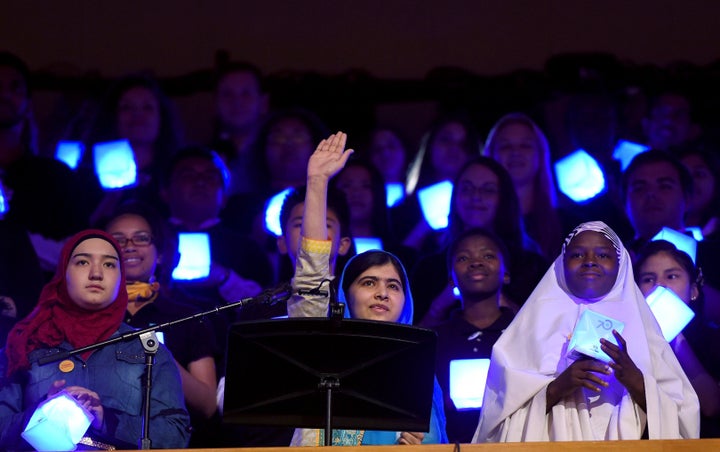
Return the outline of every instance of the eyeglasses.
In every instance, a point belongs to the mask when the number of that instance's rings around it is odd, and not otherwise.
[[[127,237],[118,234],[113,236],[121,247],[125,248],[128,244],[130,242],[136,246],[142,247],[151,245],[153,242],[153,238],[151,234],[147,233],[137,233],[131,237]]]

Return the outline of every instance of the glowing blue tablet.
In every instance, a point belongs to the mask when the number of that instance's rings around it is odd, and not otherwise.
[[[591,357],[607,363],[612,359],[601,348],[600,338],[602,338],[616,345],[618,344],[612,332],[614,330],[621,334],[624,328],[624,323],[618,320],[603,315],[594,311],[586,309],[581,314],[574,328],[567,350],[567,356],[572,359],[576,359],[583,355]]]
[[[624,171],[630,163],[634,157],[648,150],[649,147],[641,144],[625,140],[619,140],[613,152],[613,158],[621,163],[621,171]]]
[[[590,200],[601,193],[605,190],[605,180],[604,175],[597,161],[585,151],[581,149],[568,155],[557,161],[554,165],[560,191],[574,201],[579,203]]]
[[[75,141],[59,141],[56,148],[55,158],[64,163],[73,170],[77,168],[84,151],[84,147],[83,143]]]
[[[453,184],[449,181],[443,181],[418,190],[418,199],[425,219],[432,229],[436,230],[448,227],[448,218],[450,210],[450,204],[453,188]]]
[[[663,227],[658,234],[657,234],[650,240],[664,240],[673,243],[677,249],[686,252],[695,264],[696,261],[697,247],[697,241],[693,238],[683,233],[667,227]]]
[[[21,435],[36,451],[71,451],[76,449],[76,445],[80,441],[94,419],[93,415],[79,404],[70,394],[63,390],[42,402],[35,410]]]
[[[704,240],[704,236],[701,228],[697,226],[693,226],[689,227],[686,227],[685,230],[690,233],[691,233],[694,239],[698,242],[702,241]]]
[[[292,188],[288,188],[275,195],[267,201],[265,211],[265,229],[278,237],[282,235],[282,228],[280,222],[280,212],[285,198],[292,190]]]
[[[396,205],[403,200],[405,193],[405,189],[404,184],[400,183],[388,183],[385,185],[386,191],[386,203],[387,207],[392,207]]]
[[[93,151],[95,171],[102,187],[109,190],[127,187],[134,185],[137,181],[137,169],[133,151],[128,140],[120,140],[111,142],[99,143],[94,146]]]
[[[695,316],[693,310],[674,293],[671,289],[661,286],[657,286],[646,298],[649,306],[659,324],[665,339],[669,342],[673,340],[687,325]]]
[[[488,359],[458,359],[450,361],[450,367],[449,371],[450,379],[450,396],[457,410],[477,409],[482,407],[490,360]]]
[[[180,259],[178,265],[172,272],[172,278],[176,280],[192,280],[205,278],[209,275],[211,262],[210,247],[210,240],[207,233],[200,232],[184,233],[182,232],[178,234],[178,250],[180,254]]]
[[[356,249],[356,253],[359,254],[371,250],[383,250],[383,246],[381,238],[376,237],[355,237],[353,240]]]

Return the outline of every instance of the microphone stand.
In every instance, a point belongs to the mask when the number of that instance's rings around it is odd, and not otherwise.
[[[165,328],[230,309],[237,308],[243,308],[249,305],[258,304],[273,305],[286,300],[292,295],[292,289],[288,283],[277,288],[265,290],[257,296],[244,299],[189,316],[120,335],[97,343],[67,351],[63,351],[38,359],[38,365],[44,365],[63,360],[72,356],[120,342],[125,342],[139,337],[145,353],[145,383],[143,401],[143,415],[142,419],[143,435],[139,442],[139,449],[147,450],[151,448],[151,443],[149,427],[150,421],[150,410],[152,379],[152,368],[154,364],[155,356],[159,348],[159,342],[155,332]]]

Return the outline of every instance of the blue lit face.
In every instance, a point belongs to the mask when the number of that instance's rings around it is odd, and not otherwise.
[[[406,169],[406,153],[401,141],[391,130],[379,130],[373,134],[369,149],[371,162],[381,173],[386,182],[400,182],[404,180]]]
[[[253,73],[246,71],[238,71],[224,75],[218,84],[216,96],[216,105],[218,117],[225,128],[232,132],[239,131],[246,131],[255,126],[267,109],[267,102]]]
[[[368,224],[372,222],[373,206],[373,190],[371,176],[368,170],[360,166],[351,166],[343,169],[337,176],[336,187],[345,194],[350,211],[351,220],[354,222],[359,222],[363,224]]]

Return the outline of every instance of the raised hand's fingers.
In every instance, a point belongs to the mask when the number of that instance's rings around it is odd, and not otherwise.
[[[612,333],[618,342],[619,345],[623,351],[627,350],[626,342],[624,338],[620,335],[620,333],[613,329]]]

